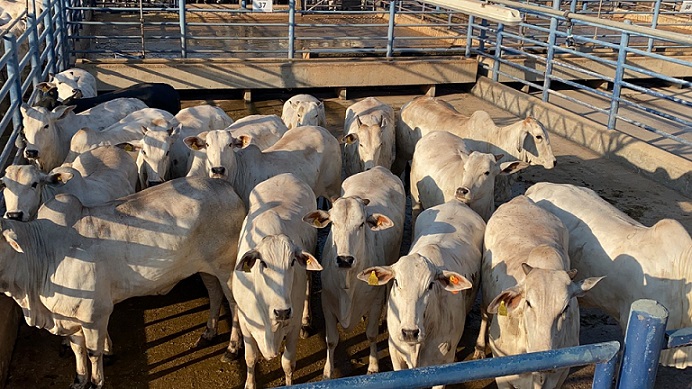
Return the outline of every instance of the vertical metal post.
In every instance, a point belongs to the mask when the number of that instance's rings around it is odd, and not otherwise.
[[[181,51],[181,58],[187,58],[187,36],[186,13],[186,0],[179,0],[179,21],[180,29]]]
[[[612,389],[616,372],[616,370],[619,360],[619,353],[615,353],[611,359],[604,363],[597,364],[595,365],[594,376],[592,384],[592,389]]]
[[[665,338],[665,329],[668,317],[668,310],[654,300],[637,300],[632,304],[625,336],[624,348],[619,380],[618,389],[636,388],[641,389],[650,389],[654,387],[660,354]]]
[[[10,107],[12,107],[13,128],[16,133],[21,123],[21,116],[19,111],[19,107],[22,103],[22,99],[21,72],[19,68],[19,60],[17,54],[18,50],[16,37],[12,34],[7,34],[3,36],[5,52],[10,54],[9,60],[6,65],[7,71],[7,82],[12,83],[12,87],[10,89]]]
[[[394,38],[394,30],[396,11],[395,2],[391,0],[389,8],[389,19],[388,28],[387,45],[386,58],[393,58]]]
[[[662,0],[656,0],[654,7],[653,15],[652,20],[651,27],[652,29],[656,29],[657,27],[660,11]],[[651,52],[653,48],[654,41],[653,37],[648,39],[647,52]]]
[[[39,37],[37,25],[37,21],[35,13],[29,13],[27,16],[27,27],[29,30],[28,43],[29,41],[29,54],[31,57],[31,65],[32,83],[34,87],[42,81],[40,77],[41,74],[40,51]]]
[[[57,45],[55,39],[52,16],[55,12],[52,8],[51,0],[43,0],[44,18],[43,22],[44,24],[44,29],[46,30],[45,41],[46,48],[48,49],[47,58],[48,64],[47,62],[48,73],[57,73],[56,56],[55,50]]]
[[[495,51],[494,56],[492,80],[497,82],[499,78],[500,61],[502,54],[502,45],[504,25],[503,23],[499,23],[497,29]]]
[[[482,19],[481,21],[481,25],[479,37],[479,51],[484,53],[485,49],[485,42],[487,38],[487,28],[489,25],[488,21],[486,19]]]
[[[552,64],[555,52],[556,40],[556,34],[558,22],[557,17],[551,17],[550,30],[548,42],[548,46],[543,86],[542,97],[542,101],[548,102],[549,98],[549,92],[551,81],[550,77],[552,73],[553,64]]]
[[[616,125],[621,93],[623,76],[624,76],[624,66],[627,54],[629,41],[629,33],[623,30],[622,32],[616,68],[613,83],[613,87],[611,101],[611,108],[609,114],[607,129],[614,129]],[[625,20],[625,23],[632,24],[631,20]]]
[[[69,50],[67,36],[66,4],[64,3],[68,0],[57,0],[56,2],[57,8],[56,12],[58,17],[57,32],[59,43],[61,47],[61,56],[62,56],[58,70],[61,71],[69,67]]]
[[[295,0],[288,0],[289,9],[288,32],[288,59],[294,59],[295,49],[294,45],[295,43]]]
[[[473,41],[473,26],[475,17],[473,15],[469,15],[469,19],[467,31],[465,56],[466,58],[470,58],[471,53],[471,49]]]

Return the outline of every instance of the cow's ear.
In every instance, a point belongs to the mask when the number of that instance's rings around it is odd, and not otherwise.
[[[370,201],[369,199],[365,198],[361,198],[360,200],[362,201],[365,206],[369,205]]]
[[[238,145],[235,147],[243,148],[247,147],[252,141],[252,137],[248,135],[241,135],[236,138],[235,139],[235,143],[233,144]]]
[[[28,117],[27,112],[33,108],[26,103],[22,103],[20,106],[20,111],[23,117]]]
[[[362,120],[359,118],[361,117],[357,115],[355,118],[357,126],[360,127],[364,126],[363,125]]]
[[[317,228],[323,228],[327,226],[331,221],[329,217],[329,213],[325,211],[320,210],[316,210],[305,215],[302,219],[305,222]]]
[[[505,155],[501,153],[499,154],[495,154],[493,155],[495,159],[496,162],[500,161]]]
[[[239,137],[233,137],[232,135],[231,139],[232,139],[229,145],[232,148],[242,148],[245,146],[243,140]]]
[[[602,276],[600,277],[590,277],[572,284],[570,288],[570,293],[572,297],[580,297],[582,296],[591,289],[606,276]]]
[[[522,268],[523,271],[525,275],[528,275],[533,269],[533,267],[525,262],[521,264]]]
[[[206,148],[206,144],[205,140],[199,137],[194,136],[190,136],[183,139],[184,142],[187,147],[194,151],[201,150]]]
[[[141,148],[141,146],[128,142],[123,142],[125,143],[120,143],[115,146],[117,147],[124,150],[128,152],[139,152]]]
[[[500,168],[500,174],[503,175],[507,175],[515,173],[529,166],[529,164],[525,162],[521,161],[513,161],[509,162],[501,163]]]
[[[576,275],[577,275],[578,271],[577,269],[572,269],[566,272],[568,273],[569,278],[573,280]]]
[[[68,113],[73,111],[76,107],[75,105],[60,105],[53,109],[51,113],[52,118],[55,120],[59,120],[65,117]]]
[[[487,308],[487,312],[491,314],[498,314],[501,316],[505,316],[510,313],[519,306],[523,297],[523,286],[517,286],[504,290],[494,299],[490,303]]]
[[[381,116],[380,119],[380,127],[382,128],[386,127],[389,123],[388,124],[388,119],[383,116]]]
[[[528,134],[528,131],[522,131],[521,136],[518,138],[517,143],[517,151],[520,152],[523,150],[523,145],[526,138]]]
[[[449,291],[455,294],[463,290],[469,289],[473,286],[471,282],[461,274],[455,272],[449,271],[444,270],[438,274],[437,281],[441,283],[445,290]]]
[[[48,92],[51,88],[52,86],[50,83],[46,82],[42,82],[36,85],[37,89],[44,93]]]
[[[340,144],[350,145],[354,143],[358,140],[358,135],[354,133],[350,133],[340,138],[339,141]]]
[[[389,266],[377,266],[375,267],[371,267],[364,270],[356,276],[357,278],[362,281],[367,283],[372,286],[379,286],[387,284],[395,275],[393,269]]]
[[[300,265],[305,266],[306,270],[313,271],[319,271],[323,270],[322,266],[320,265],[315,257],[306,251],[302,251],[296,254],[296,259]]]
[[[387,229],[393,227],[394,225],[393,221],[385,215],[378,213],[374,213],[368,216],[366,220],[367,224],[369,225],[371,230],[375,231],[379,231]]]
[[[63,185],[73,178],[73,174],[69,172],[52,172],[45,176],[44,181],[46,184],[53,185]]]
[[[3,230],[3,232],[2,233],[9,245],[16,251],[20,253],[24,253],[24,251],[17,241],[18,237],[14,230],[10,229],[6,229],[8,230]]]
[[[250,272],[252,268],[257,260],[261,260],[261,254],[256,250],[251,250],[246,252],[236,265],[235,270],[237,271]]]

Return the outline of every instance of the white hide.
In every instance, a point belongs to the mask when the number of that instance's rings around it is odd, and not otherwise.
[[[300,94],[292,97],[285,102],[283,106],[281,118],[289,130],[300,126],[317,126],[326,127],[326,118],[324,104],[318,99],[313,96],[306,94]]]
[[[602,275],[607,277],[600,284],[581,299],[583,305],[598,307],[616,319],[624,330],[628,319],[631,304],[638,299],[651,299],[659,302],[669,310],[667,330],[692,327],[692,240],[688,232],[678,221],[664,218],[649,228],[631,218],[601,198],[592,189],[565,184],[538,183],[529,188],[526,193],[536,204],[554,214],[566,225],[570,235],[570,256],[580,278]],[[661,351],[661,364],[681,368],[692,366],[692,346]]]
[[[226,114],[221,108],[208,105],[201,105],[182,109],[175,116],[176,123],[180,125],[179,134],[170,151],[170,175],[174,178],[186,176],[191,162],[191,151],[183,142],[184,138],[190,136],[196,136],[205,131],[222,130],[234,123],[233,119]]]
[[[323,227],[331,223],[331,227],[322,256],[322,305],[325,318],[327,353],[323,374],[324,378],[331,378],[334,367],[334,352],[339,340],[338,323],[349,333],[360,323],[360,318],[364,316],[368,318],[366,333],[370,346],[369,373],[379,372],[376,339],[385,298],[385,289],[359,282],[356,277],[367,267],[392,265],[398,259],[404,227],[406,197],[401,180],[383,167],[378,166],[370,170],[353,175],[343,182],[341,196],[332,202],[332,207],[329,212],[319,211],[306,215],[303,220],[317,227]]]
[[[96,79],[87,70],[76,68],[71,68],[51,76],[50,83],[56,86],[58,90],[58,101],[62,101],[74,95],[78,90],[80,90],[83,98],[97,97],[97,88]]]
[[[250,194],[248,215],[244,221],[238,245],[238,258],[232,278],[232,291],[236,301],[240,328],[244,339],[247,370],[246,388],[255,388],[255,366],[260,352],[265,359],[269,360],[278,356],[282,342],[286,338],[286,347],[281,359],[286,378],[286,385],[291,385],[296,362],[296,350],[301,324],[301,313],[306,297],[307,275],[306,270],[322,270],[313,254],[316,242],[316,230],[301,221],[302,216],[316,208],[316,198],[310,187],[291,174],[280,174],[257,185]],[[238,329],[234,327],[231,339],[237,336]],[[230,345],[228,352],[237,353],[237,348],[232,349]]]
[[[372,97],[368,97],[350,106],[346,112],[344,127],[344,136],[340,142],[344,144],[343,153],[343,161],[347,177],[362,171],[368,170],[376,166],[383,166],[390,170],[395,157],[395,122],[396,118],[392,107]]]
[[[116,123],[100,131],[89,128],[82,128],[75,133],[70,142],[70,150],[65,162],[70,163],[80,154],[97,147],[111,145],[129,142],[136,144],[143,138],[146,131],[143,128],[150,130],[168,130],[173,119],[173,115],[164,110],[153,108],[145,108],[136,111],[128,115]]]
[[[163,131],[151,130],[143,128],[144,134],[141,140],[138,144],[121,144],[120,147],[124,147],[128,151],[133,151],[137,152],[136,162],[139,179],[140,188],[144,189],[161,183],[170,178],[169,171],[171,157],[170,156],[173,146],[179,137],[180,125]]]
[[[67,193],[74,195],[86,206],[100,205],[106,202],[134,193],[136,185],[137,175],[136,165],[130,156],[125,152],[114,147],[101,147],[80,155],[72,165],[58,167],[47,173],[40,172],[34,165],[14,165],[8,166],[2,179],[3,188],[3,195],[7,211],[3,217],[26,221],[34,219],[40,206],[54,197],[58,194]]]
[[[276,115],[249,115],[238,120],[227,128],[235,138],[241,139],[244,146],[251,143],[257,145],[260,150],[264,150],[275,144],[288,130],[283,121]]]
[[[280,140],[269,148],[263,151],[253,143],[244,147],[241,141],[233,137],[230,131],[211,131],[199,137],[188,137],[184,141],[192,150],[203,153],[205,158],[195,158],[196,163],[191,167],[188,176],[202,175],[229,180],[247,204],[250,192],[257,184],[269,178],[282,173],[292,173],[311,187],[317,196],[333,197],[339,195],[341,179],[341,156],[338,142],[326,129],[315,126],[301,126],[286,132]]]
[[[368,268],[358,276],[362,281],[382,285],[393,279],[387,306],[387,324],[389,336],[389,350],[394,370],[444,364],[453,362],[457,345],[462,335],[467,315],[477,294],[480,278],[481,254],[485,222],[467,206],[458,200],[452,200],[422,212],[414,231],[414,240],[409,254],[399,259],[394,265]]]
[[[516,161],[501,163],[497,162],[503,156],[476,152],[469,152],[464,140],[448,132],[440,131],[427,134],[417,143],[412,163],[410,179],[412,204],[412,219],[414,224],[419,213],[423,210],[450,200],[457,197],[465,202],[485,220],[489,219],[495,208],[494,197],[494,178],[501,174],[510,174],[529,166],[523,162]]]
[[[12,297],[21,307],[28,325],[46,329],[53,334],[70,337],[77,364],[77,375],[73,387],[104,386],[103,354],[109,318],[115,304],[131,297],[167,293],[177,282],[197,273],[206,273],[218,286],[209,293],[223,293],[231,300],[228,283],[237,253],[237,238],[245,211],[244,205],[228,182],[203,178],[187,179],[182,178],[120,199],[99,207],[84,208],[73,195],[60,195],[43,206],[65,217],[63,225],[47,219],[24,222],[2,219],[0,223],[6,243],[0,246],[0,268],[14,271],[0,273],[0,291]],[[220,306],[210,308],[217,316]],[[224,239],[218,239],[219,230],[224,232]],[[210,295],[210,301],[222,301]]]
[[[129,98],[119,98],[104,103],[78,114],[72,112],[74,106],[59,106],[51,111],[41,107],[31,107],[25,104],[21,106],[23,133],[26,145],[24,151],[25,158],[32,160],[42,171],[47,172],[62,164],[68,154],[72,136],[80,129],[86,127],[99,131],[117,122],[133,112],[147,107],[141,100]],[[37,158],[33,158],[31,154],[38,154]]]
[[[485,336],[490,320],[489,343],[494,357],[551,350],[579,345],[579,310],[577,298],[595,285],[601,278],[592,278],[576,283],[571,282],[577,271],[570,271],[570,261],[568,255],[569,233],[560,220],[524,196],[520,196],[500,206],[486,224],[482,270],[483,300],[482,314],[483,318],[475,355],[482,358],[485,354]],[[568,376],[569,368],[547,372],[531,373],[495,378],[499,389],[510,389],[559,388]]]

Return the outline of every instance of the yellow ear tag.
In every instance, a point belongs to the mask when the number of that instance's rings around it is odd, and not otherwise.
[[[458,285],[459,284],[459,280],[456,276],[452,275],[449,279],[450,283],[454,285]]]
[[[62,182],[62,178],[59,174],[56,178],[58,182]]]
[[[316,227],[320,227],[321,225],[320,221],[318,220],[320,219],[314,219],[314,224]]]
[[[378,285],[379,281],[375,271],[373,270],[370,275],[368,279],[368,284],[372,286],[374,286]]]
[[[306,265],[309,265],[307,266],[311,265],[311,258],[307,258],[306,263]]]
[[[130,152],[134,151],[134,147],[132,145],[128,144],[124,147],[125,151]]]
[[[250,272],[251,270],[251,268],[247,262],[244,262],[243,267],[243,271],[246,272]]]
[[[506,305],[504,301],[501,301],[498,310],[498,314],[501,316],[507,316],[507,314],[508,314]]]

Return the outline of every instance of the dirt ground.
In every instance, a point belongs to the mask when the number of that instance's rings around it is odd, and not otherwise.
[[[209,305],[201,282],[196,276],[182,282],[166,296],[134,298],[117,305],[111,318],[109,330],[113,340],[116,357],[114,363],[106,367],[107,386],[111,388],[151,388],[156,389],[218,387],[242,388],[245,378],[245,367],[242,361],[226,364],[219,361],[229,339],[228,323],[223,319],[215,344],[203,349],[191,348],[203,330]],[[559,163],[552,171],[533,166],[521,173],[513,191],[518,195],[534,182],[547,181],[588,186],[629,215],[649,226],[661,218],[676,218],[690,231],[692,227],[692,199],[645,178],[588,150],[551,134],[552,147]],[[57,356],[61,340],[45,331],[30,328],[22,324],[11,365],[7,388],[11,389],[68,387],[74,376],[74,360],[72,356]],[[315,333],[308,339],[300,342],[294,383],[320,381],[325,355],[325,344],[318,290],[312,297]],[[365,374],[367,367],[368,345],[362,324],[354,333],[343,334],[337,350],[338,373],[342,376]],[[582,309],[581,344],[622,339],[620,328],[614,321],[596,310]],[[208,100],[223,107],[235,120],[247,114],[280,114],[283,99],[291,96],[287,95],[247,104],[239,100]],[[441,96],[465,114],[478,109],[487,109],[501,126],[517,119],[468,94],[454,93]],[[692,368],[682,371],[659,367],[656,389],[692,389]],[[335,134],[341,131],[345,109],[356,100],[339,100],[328,94],[321,96],[325,101],[329,129]],[[477,307],[472,311],[457,351],[457,361],[470,358],[480,320]],[[278,360],[260,362],[258,369],[258,384],[262,387],[282,386],[284,376]],[[593,367],[574,368],[565,388],[591,388]],[[391,370],[387,349],[386,327],[381,326],[378,342],[381,371]],[[398,109],[413,95],[391,95],[385,90],[377,92],[383,100]],[[461,388],[496,388],[492,379],[452,387]],[[204,101],[185,101],[187,107]],[[350,98],[366,97],[354,93]]]

